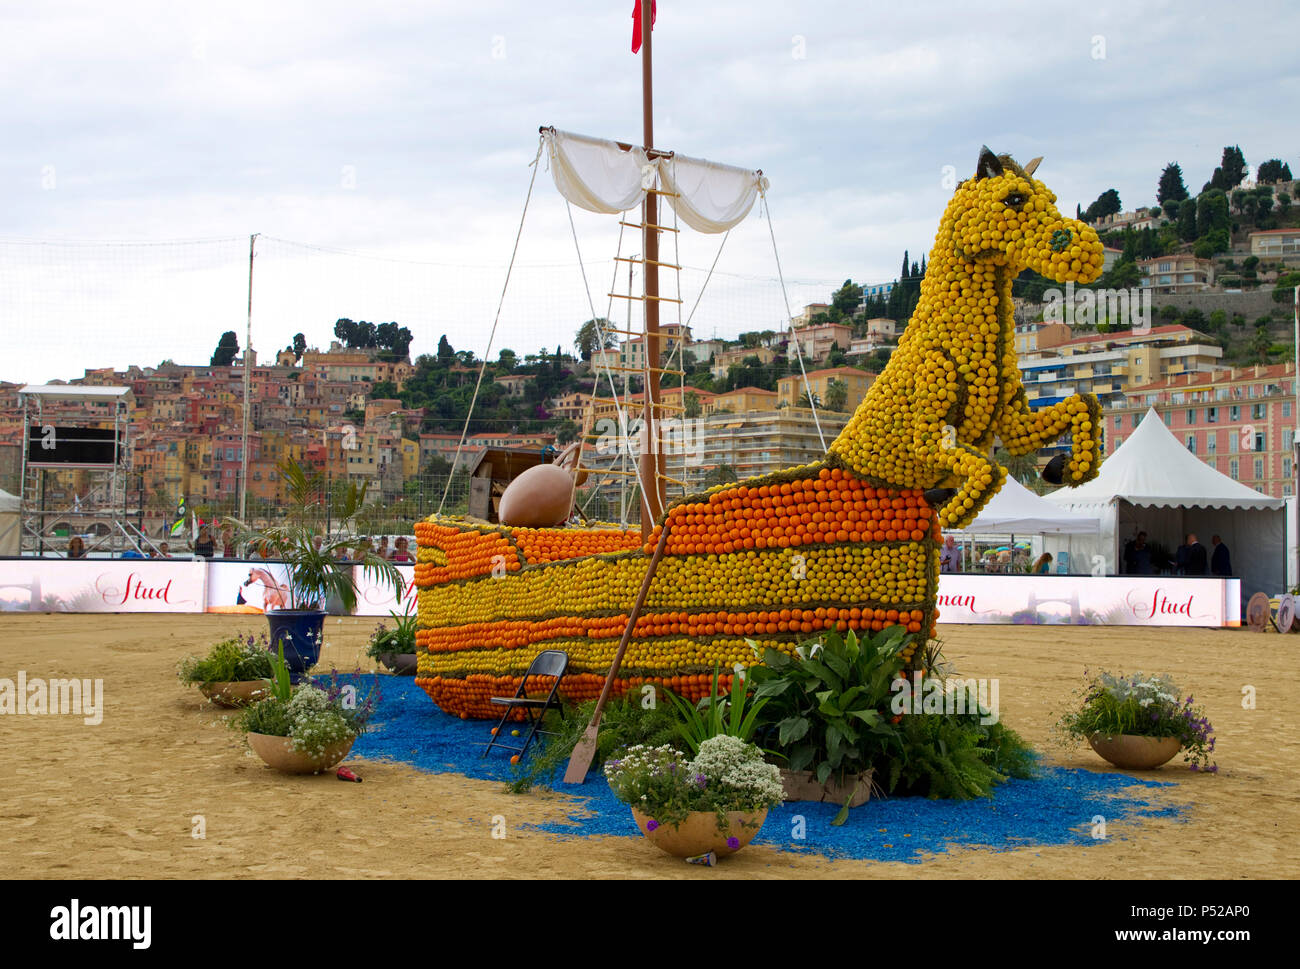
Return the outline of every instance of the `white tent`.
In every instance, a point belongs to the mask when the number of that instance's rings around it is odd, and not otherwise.
[[[995,495],[965,531],[974,534],[1010,535],[1057,534],[1097,534],[1100,528],[1099,515],[1075,513],[1034,493],[1009,475],[1000,491]]]
[[[1075,512],[1097,515],[1101,520],[1101,537],[1093,554],[1104,556],[1106,572],[1118,573],[1120,546],[1140,530],[1146,532],[1149,540],[1172,550],[1182,543],[1184,534],[1195,533],[1208,552],[1212,534],[1219,534],[1230,552],[1233,575],[1240,576],[1243,599],[1260,590],[1275,594],[1283,589],[1285,578],[1284,500],[1264,495],[1211,468],[1178,442],[1154,408],[1150,408],[1137,428],[1110,457],[1104,459],[1098,478],[1076,488],[1062,488],[1045,498]],[[1239,428],[1227,427],[1228,433],[1237,433]]]
[[[18,556],[20,547],[20,499],[0,489],[0,556]]]

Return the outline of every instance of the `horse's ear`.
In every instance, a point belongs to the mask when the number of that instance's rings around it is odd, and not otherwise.
[[[1043,159],[1043,156],[1038,156],[1024,166],[1023,170],[1027,176],[1032,176]]]
[[[988,178],[1001,176],[1004,172],[1001,162],[995,154],[986,146],[982,146],[980,155],[977,163],[976,178]]]

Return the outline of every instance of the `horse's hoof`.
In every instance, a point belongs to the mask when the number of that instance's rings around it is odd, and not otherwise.
[[[1062,453],[1051,459],[1043,469],[1040,476],[1046,483],[1057,486],[1062,485],[1066,460],[1066,455]]]
[[[953,497],[957,494],[957,489],[951,488],[935,488],[924,491],[923,497],[927,503],[933,508],[938,508],[947,503]]]

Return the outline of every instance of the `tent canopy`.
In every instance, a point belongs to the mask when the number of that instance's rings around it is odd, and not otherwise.
[[[1008,476],[1003,486],[965,531],[974,534],[1097,534],[1100,526],[1097,516],[1082,514],[1067,510],[1033,493],[1014,478]]]
[[[1112,455],[1104,460],[1098,478],[1076,488],[1063,488],[1046,496],[1047,500],[1079,510],[1081,506],[1108,505],[1118,498],[1138,506],[1244,509],[1278,509],[1284,507],[1283,499],[1270,497],[1241,484],[1204,463],[1176,439],[1154,408],[1149,408],[1139,426]]]
[[[0,512],[19,512],[20,508],[20,499],[0,488]]]
[[[1285,583],[1284,499],[1274,498],[1251,489],[1203,463],[1175,438],[1153,407],[1134,431],[1103,463],[1097,479],[1076,488],[1062,488],[1045,498],[1072,511],[1097,514],[1103,527],[1095,543],[1087,539],[1079,557],[1103,558],[1107,572],[1119,572],[1121,545],[1141,530],[1172,551],[1191,532],[1204,539],[1218,533],[1230,552],[1232,573],[1240,578],[1243,601],[1260,589],[1274,595]]]

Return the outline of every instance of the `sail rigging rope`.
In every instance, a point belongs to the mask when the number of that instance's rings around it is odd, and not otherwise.
[[[774,254],[788,320],[790,334],[794,343],[807,398],[821,445],[824,451],[827,447],[817,413],[816,404],[808,379],[803,360],[800,341],[796,335],[787,292],[774,233],[770,211],[765,192],[760,189],[762,207],[766,217],[772,242]]]
[[[495,335],[499,322],[506,294],[518,251],[521,236],[535,182],[544,143],[540,137],[537,152],[530,165],[532,172],[512,252],[493,323],[465,420],[461,436],[436,514],[442,513],[467,435],[469,425],[480,390]]]
[[[611,398],[614,402],[620,440],[626,456],[631,456],[630,445],[626,431],[627,421],[614,380],[612,371],[609,367],[605,332],[596,314],[589,284],[582,259],[579,241],[570,203],[566,199],[566,210],[568,214],[572,235],[593,322],[597,331],[599,352],[611,392]],[[570,498],[571,508],[577,485],[577,479],[580,472],[575,466]],[[621,524],[626,524],[626,508],[620,508]],[[618,246],[618,254],[621,254],[623,231],[620,227]],[[641,483],[641,471],[637,461],[637,480]],[[612,295],[607,306],[607,313],[612,311]],[[616,278],[618,261],[616,256],[614,273]],[[614,289],[613,283],[610,288],[611,294]]]

